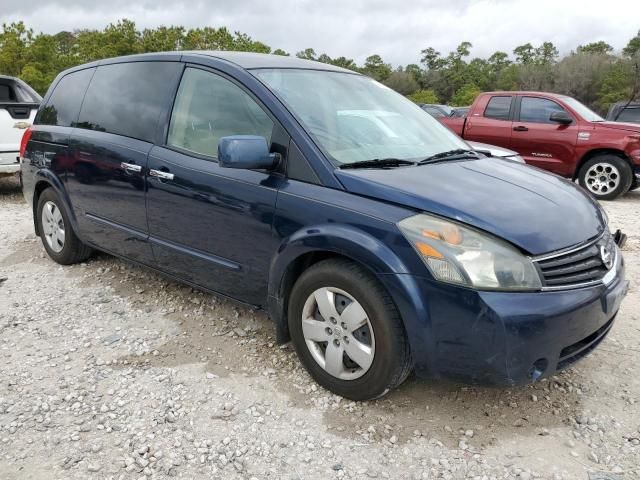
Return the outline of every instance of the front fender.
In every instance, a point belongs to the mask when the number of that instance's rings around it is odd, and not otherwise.
[[[406,265],[387,245],[363,231],[347,225],[324,224],[304,227],[283,241],[270,265],[268,308],[271,317],[277,324],[277,339],[280,344],[288,341],[286,282],[289,269],[304,255],[311,253],[333,253],[350,259],[360,264],[376,275],[391,296],[402,317],[412,350],[423,348],[430,328],[427,305]]]

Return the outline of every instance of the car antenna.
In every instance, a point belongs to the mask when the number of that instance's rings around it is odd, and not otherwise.
[[[613,121],[617,121],[622,112],[634,101],[639,92],[640,88],[640,66],[637,60],[634,65],[635,69],[635,78],[636,80],[634,85],[629,99],[623,107],[619,109],[614,118]]]

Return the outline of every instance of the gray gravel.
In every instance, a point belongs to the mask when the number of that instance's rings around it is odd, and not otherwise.
[[[162,479],[166,478],[225,479],[401,478],[414,479],[640,479],[640,374],[640,338],[638,288],[640,268],[640,192],[605,204],[613,228],[622,227],[630,236],[625,256],[632,287],[611,333],[595,353],[570,370],[532,386],[509,389],[489,389],[410,379],[402,388],[375,402],[355,403],[339,398],[317,386],[301,367],[290,345],[276,346],[273,327],[265,315],[197,291],[102,254],[83,264],[64,268],[49,260],[33,231],[31,213],[12,179],[0,179],[0,479]]]

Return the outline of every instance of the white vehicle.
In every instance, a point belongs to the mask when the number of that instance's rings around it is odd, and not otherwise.
[[[0,177],[16,174],[20,171],[19,156],[20,143],[24,132],[32,123],[39,105],[42,99],[39,94],[23,81],[17,78],[5,76],[0,76]]]
[[[488,154],[492,157],[511,160],[521,163],[526,163],[524,159],[515,151],[493,145],[478,142],[470,141],[466,141],[474,150],[479,152]]]

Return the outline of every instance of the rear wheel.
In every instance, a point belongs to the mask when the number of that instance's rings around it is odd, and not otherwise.
[[[312,376],[320,385],[337,394],[353,400],[367,400],[380,397],[403,382],[411,371],[410,354],[405,332],[398,312],[388,294],[375,277],[354,263],[339,259],[330,259],[315,264],[302,274],[292,289],[288,313],[290,333],[296,350],[303,364]]]
[[[50,257],[58,263],[65,265],[74,264],[85,260],[91,255],[92,249],[84,245],[75,234],[72,228],[66,208],[57,193],[49,187],[41,193],[38,201],[37,218],[40,236],[44,247]]]
[[[596,156],[587,161],[581,168],[579,174],[579,179],[580,185],[594,195],[597,199],[604,200],[611,200],[628,191],[632,184],[633,178],[633,173],[630,166],[624,159],[612,154],[605,154]]]

